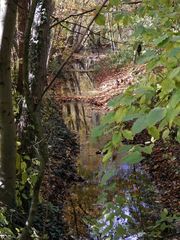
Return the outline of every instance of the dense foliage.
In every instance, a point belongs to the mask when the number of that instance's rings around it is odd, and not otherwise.
[[[92,133],[92,137],[97,139],[105,135],[109,138],[103,149],[104,154],[103,161],[106,166],[115,152],[119,152],[122,157],[121,161],[130,164],[137,164],[153,152],[153,148],[157,141],[169,142],[174,141],[180,143],[180,84],[179,80],[180,70],[179,60],[180,54],[179,15],[180,6],[177,1],[162,1],[144,1],[136,8],[129,10],[122,10],[114,13],[114,24],[119,24],[132,30],[129,39],[129,43],[137,45],[141,44],[143,51],[142,55],[137,59],[137,64],[143,64],[145,69],[143,76],[138,77],[136,83],[129,87],[125,92],[111,100],[108,105],[110,110],[102,119],[100,124]],[[127,203],[127,198],[116,196],[113,204],[108,201],[103,213],[104,224],[100,219],[94,226],[95,232],[100,232],[105,239],[119,239],[120,236],[124,237],[128,236],[130,229],[124,228],[121,224],[114,225],[115,221],[115,216],[119,216],[131,225],[133,219],[128,215],[124,214],[123,208]],[[163,234],[167,234],[167,229],[172,227],[171,223],[175,220],[177,216],[170,216],[165,208],[160,218],[154,226],[150,226],[145,229],[146,235],[144,235],[143,231],[135,234],[140,234],[138,239],[142,237],[154,239],[162,238]],[[101,181],[108,183],[116,171],[112,170],[106,172]],[[100,24],[105,24],[106,18],[105,12],[96,23]],[[110,1],[110,10],[119,5],[119,1]],[[124,0],[120,3],[123,7]]]
[[[179,68],[180,45],[178,18],[178,4],[167,1],[161,1],[161,5],[155,2],[145,2],[129,15],[124,13],[118,13],[118,18],[115,14],[115,22],[124,24],[124,15],[126,16],[125,27],[127,24],[134,25],[134,30],[131,35],[132,39],[142,40],[144,47],[143,55],[138,60],[138,64],[146,64],[146,74],[140,77],[134,85],[129,87],[124,93],[116,97],[112,100],[108,104],[111,111],[103,118],[100,126],[94,130],[93,137],[97,138],[105,134],[112,136],[111,140],[105,145],[104,150],[107,152],[103,159],[105,163],[111,156],[114,150],[122,151],[126,151],[127,155],[123,159],[124,162],[133,163],[137,163],[142,160],[142,153],[151,153],[154,142],[160,138],[166,140],[170,138],[170,134],[174,129],[176,141],[180,142],[179,117],[180,110],[179,99],[180,99],[179,80],[180,66]],[[140,145],[136,145],[124,144],[125,142],[133,140],[137,134],[141,133],[143,130],[147,130],[149,136],[148,140]],[[139,19],[139,21],[134,20]]]

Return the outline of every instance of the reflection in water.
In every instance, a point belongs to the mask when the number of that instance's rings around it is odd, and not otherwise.
[[[87,136],[89,135],[89,131],[92,125],[93,126],[97,126],[100,122],[100,113],[95,111],[96,110],[91,110],[91,108],[90,106],[86,106],[86,112],[84,105],[75,101],[74,102],[63,104],[63,111],[62,109],[63,114],[63,118],[64,118],[67,125],[71,130],[76,130],[77,132],[81,131],[85,132]]]
[[[102,239],[133,240],[140,239],[140,236],[143,235],[143,230],[150,220],[152,204],[151,203],[151,196],[152,190],[148,178],[138,169],[134,168],[134,166],[126,164],[121,164],[121,156],[117,157],[116,161],[109,161],[106,168],[102,165],[101,156],[96,154],[97,150],[101,149],[105,141],[101,139],[101,141],[94,144],[89,141],[89,130],[98,125],[100,120],[101,113],[88,105],[83,105],[79,103],[74,102],[63,105],[63,114],[66,124],[73,130],[75,130],[79,137],[80,147],[80,152],[78,160],[78,169],[79,175],[83,177],[85,181],[73,186],[67,200],[65,211],[65,219],[70,227],[71,234],[77,239],[98,240]],[[97,219],[101,215],[102,209],[106,204],[106,200],[109,204],[107,209],[103,213],[103,217],[100,218],[99,223],[101,226],[98,233],[94,234],[93,229],[89,226],[94,224],[93,219]],[[127,230],[130,228],[129,234],[122,238],[115,238],[116,230],[122,226]],[[103,203],[103,195],[101,195],[101,201],[97,204],[100,194],[102,191],[102,185],[105,189],[104,194],[104,206]],[[109,174],[112,172],[112,177],[108,177],[108,181],[106,178],[106,173]],[[103,234],[104,229],[107,231]],[[113,215],[113,219],[109,217]]]
[[[94,72],[87,69],[85,69],[85,67],[81,61],[79,59],[78,62],[69,64],[67,70],[66,67],[59,77],[60,78],[59,80],[60,84],[58,85],[58,89],[57,93],[61,96],[66,96],[83,95],[83,94],[87,96],[92,89],[93,91],[95,87],[94,80]]]

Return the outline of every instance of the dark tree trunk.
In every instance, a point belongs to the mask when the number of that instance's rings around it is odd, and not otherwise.
[[[28,218],[27,223],[20,237],[21,240],[28,239],[30,231],[33,224],[33,221],[37,211],[37,206],[39,202],[39,195],[40,189],[44,174],[45,167],[48,160],[47,144],[44,135],[44,130],[42,126],[42,119],[41,112],[42,104],[39,100],[41,96],[47,81],[47,65],[50,42],[50,31],[49,33],[50,26],[51,0],[35,0],[31,8],[29,19],[27,25],[25,39],[24,58],[25,62],[24,69],[24,77],[25,93],[28,110],[31,121],[34,127],[34,134],[38,142],[37,147],[37,158],[39,159],[40,163],[39,171],[36,182],[33,189],[33,194]],[[30,38],[33,30],[33,38]],[[37,22],[37,18],[39,19]]]
[[[8,0],[4,1],[6,10],[3,18],[0,12],[0,26],[1,30],[0,41],[0,201],[3,202],[11,207],[13,207],[15,203],[15,187],[16,165],[16,139],[14,119],[13,112],[12,98],[11,77],[10,67],[11,55],[11,49],[13,41],[16,19],[17,3],[17,1]]]
[[[17,84],[17,91],[21,94],[23,94],[23,61],[24,43],[24,38],[25,28],[27,20],[28,14],[28,0],[19,0],[18,11],[18,31],[19,37],[18,35],[19,41],[18,51],[19,63],[18,81]]]

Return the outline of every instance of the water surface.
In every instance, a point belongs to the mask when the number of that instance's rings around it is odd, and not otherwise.
[[[72,187],[66,206],[65,213],[65,218],[69,225],[73,236],[77,239],[93,239],[91,240],[106,239],[131,240],[142,239],[143,232],[147,224],[151,222],[154,207],[152,203],[152,195],[153,189],[147,175],[142,170],[139,166],[128,165],[121,162],[121,156],[117,156],[115,161],[110,160],[106,167],[102,165],[102,156],[95,153],[102,148],[106,140],[103,138],[95,143],[90,140],[90,132],[92,128],[98,125],[100,121],[100,116],[104,114],[100,109],[96,109],[95,107],[81,103],[72,102],[63,105],[63,116],[68,127],[78,135],[80,146],[80,153],[77,160],[78,170],[79,174],[84,180]],[[122,226],[126,231],[126,236],[117,238],[115,238],[117,230],[117,226]],[[97,237],[93,230],[94,220],[99,218],[98,222],[101,226]],[[108,209],[102,213],[103,209],[106,205],[106,201],[103,202],[103,196],[108,199],[109,204]],[[105,175],[110,173],[114,176],[107,181]],[[103,236],[102,232],[109,227],[109,231]],[[116,202],[119,196],[119,203]]]

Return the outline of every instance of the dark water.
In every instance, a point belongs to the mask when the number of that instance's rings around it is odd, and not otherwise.
[[[72,236],[76,239],[92,239],[96,240],[101,239],[120,239],[131,240],[142,239],[143,232],[152,219],[155,211],[154,205],[152,199],[154,189],[153,189],[149,180],[140,167],[121,163],[121,156],[117,156],[115,161],[110,160],[106,167],[102,165],[102,156],[95,153],[102,148],[106,140],[107,139],[102,139],[94,144],[89,138],[91,129],[99,124],[101,115],[104,115],[100,110],[88,105],[84,105],[76,102],[72,102],[63,105],[63,114],[67,126],[79,136],[80,149],[80,153],[77,160],[79,174],[84,180],[71,187],[69,198],[67,201],[65,211],[65,219],[69,226]],[[126,230],[126,236],[122,238],[114,238],[117,226],[123,226]],[[93,225],[94,227],[94,219],[99,219],[98,222],[101,226],[98,234],[94,234]],[[102,202],[103,194],[107,196],[109,204],[114,206],[107,211],[103,209],[106,205],[106,201]],[[110,225],[109,217],[111,214],[111,229],[102,237],[101,232]],[[119,196],[126,200],[125,202],[117,204],[115,200]],[[106,182],[104,175],[109,174],[110,173],[116,176],[110,177]],[[129,226],[128,219],[131,218],[130,224]],[[98,202],[101,195],[101,203]]]

